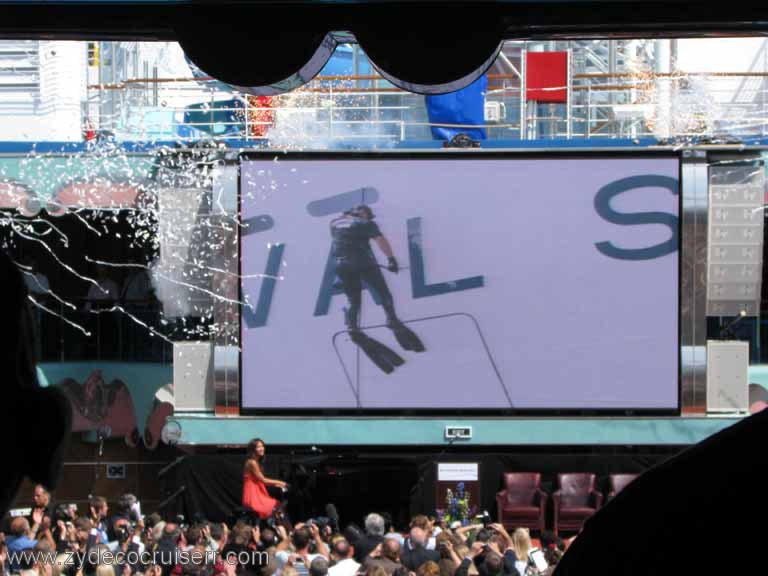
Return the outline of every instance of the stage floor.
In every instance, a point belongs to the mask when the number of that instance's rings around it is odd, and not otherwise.
[[[672,417],[519,417],[511,418],[377,417],[217,417],[212,414],[177,414],[169,418],[179,435],[178,445],[243,445],[256,436],[268,439],[270,444],[301,446],[323,445],[398,446],[444,446],[448,444],[445,438],[445,426],[472,427],[472,439],[454,441],[453,445],[528,445],[532,446],[579,445],[611,446],[658,445],[682,446],[693,444],[741,420],[744,416],[732,415],[721,416],[694,414]]]

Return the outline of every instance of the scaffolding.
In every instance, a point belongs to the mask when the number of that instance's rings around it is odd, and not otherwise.
[[[677,40],[584,40],[580,41],[507,41],[489,72],[485,102],[485,126],[489,140],[521,141],[530,140],[690,139],[731,140],[766,136],[768,55],[765,42],[744,72],[682,72],[676,66]],[[89,42],[87,48],[88,90],[81,107],[83,133],[107,132],[119,140],[142,141],[233,139],[268,141],[270,146],[293,147],[376,144],[391,145],[432,138],[423,96],[402,91],[379,76],[356,43],[346,47],[351,56],[350,74],[322,74],[301,89],[267,100],[250,98],[215,81],[195,78],[181,65],[177,74],[165,74],[148,42]],[[41,94],[37,41],[0,44],[0,115],[35,114]],[[526,98],[526,55],[535,51],[566,51],[569,57],[566,104],[533,103]],[[178,45],[168,44],[169,49],[181,53]]]

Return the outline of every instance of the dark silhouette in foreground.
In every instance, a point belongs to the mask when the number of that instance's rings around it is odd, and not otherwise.
[[[0,514],[5,514],[24,476],[53,490],[57,482],[65,446],[71,427],[72,414],[69,403],[61,391],[54,388],[40,388],[37,380],[34,353],[34,328],[27,291],[21,271],[4,252],[0,249],[0,273],[4,295],[0,304],[0,357],[4,368],[0,406],[0,437],[4,439],[3,462],[0,466]]]
[[[585,523],[584,527],[557,566],[555,576],[737,573],[763,573],[765,563],[761,553],[764,549],[765,531],[763,525],[768,506],[764,491],[767,471],[765,445],[768,438],[768,410],[764,410],[706,439],[641,475]],[[735,534],[734,538],[722,541],[723,534]]]

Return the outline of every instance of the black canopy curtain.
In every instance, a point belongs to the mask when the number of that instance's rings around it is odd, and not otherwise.
[[[459,450],[452,453],[437,451],[416,453],[383,447],[368,450],[330,447],[308,455],[305,451],[270,453],[265,463],[265,475],[286,480],[291,484],[287,509],[292,518],[300,520],[325,515],[325,505],[332,502],[337,508],[342,525],[352,522],[361,525],[365,515],[373,511],[390,513],[397,529],[405,530],[412,515],[422,513],[435,514],[436,502],[437,462],[478,462],[483,500],[476,505],[496,517],[495,495],[502,487],[503,472],[538,472],[542,474],[542,488],[548,492],[555,490],[557,473],[589,472],[597,474],[598,488],[606,492],[609,474],[622,473],[638,474],[678,452],[680,447],[624,449],[620,448],[564,447],[511,447],[493,450]],[[245,456],[236,454],[200,454],[187,456],[164,476],[166,496],[182,490],[162,511],[168,518],[181,513],[189,522],[198,517],[213,521],[231,521],[239,513]]]

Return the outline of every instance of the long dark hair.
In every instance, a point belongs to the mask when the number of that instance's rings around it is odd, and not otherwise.
[[[246,459],[255,459],[257,462],[261,462],[263,460],[264,456],[259,457],[256,451],[257,445],[260,443],[266,447],[265,442],[260,438],[255,438],[250,441],[247,446],[246,453]]]

